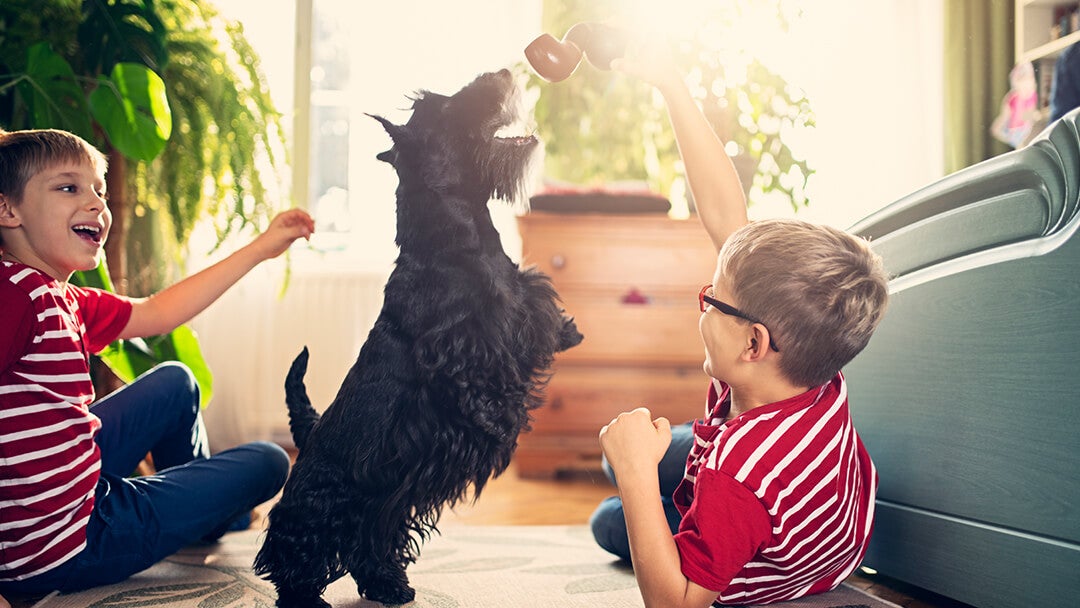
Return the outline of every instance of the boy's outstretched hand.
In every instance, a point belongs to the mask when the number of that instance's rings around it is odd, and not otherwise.
[[[294,208],[282,212],[273,218],[267,229],[263,232],[253,241],[252,246],[256,247],[262,259],[268,259],[276,257],[285,251],[298,238],[310,239],[315,229],[313,218],[305,210]]]
[[[634,475],[636,471],[656,475],[657,467],[671,443],[671,430],[669,421],[662,417],[653,420],[650,411],[643,407],[627,412],[621,413],[600,431],[600,443],[605,456],[621,482],[623,475]]]
[[[675,89],[683,85],[682,76],[676,66],[667,41],[649,38],[639,34],[631,37],[625,56],[612,61],[610,68],[630,75],[654,86],[662,92]]]

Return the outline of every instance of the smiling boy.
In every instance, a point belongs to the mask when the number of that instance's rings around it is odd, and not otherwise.
[[[675,428],[643,407],[620,415],[600,431],[600,443],[620,493],[601,504],[590,521],[599,545],[631,562],[646,606],[704,607],[713,604],[761,604],[788,600],[833,589],[859,565],[871,533],[877,473],[852,424],[842,367],[864,348],[887,308],[887,275],[866,242],[837,229],[796,220],[748,221],[742,187],[726,151],[662,50],[650,47],[613,63],[613,68],[636,75],[655,86],[665,98],[699,217],[719,253],[712,281],[698,295],[705,372],[712,378],[703,419]],[[678,479],[668,479],[671,461],[685,462]]]
[[[290,464],[287,454],[273,443],[253,442],[210,456],[200,415],[198,388],[189,370],[178,363],[163,364],[95,403],[88,358],[116,339],[166,334],[198,314],[258,263],[281,254],[295,239],[311,235],[314,223],[303,210],[279,213],[260,236],[222,261],[148,298],[130,298],[68,283],[72,273],[96,268],[112,221],[105,190],[106,161],[99,151],[71,133],[56,130],[0,131],[0,522],[0,592],[38,595],[55,590],[68,591],[118,581],[149,566],[192,541],[217,538],[233,520],[274,495],[282,486]],[[159,473],[143,478],[127,478],[148,451]]]

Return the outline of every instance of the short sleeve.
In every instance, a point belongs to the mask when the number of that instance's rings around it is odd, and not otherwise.
[[[731,581],[771,539],[771,522],[765,507],[754,494],[727,474],[710,469],[701,468],[695,482],[695,497],[687,511],[674,538],[680,555],[682,572],[690,580],[707,589],[719,592],[728,587]]]
[[[88,350],[92,353],[98,353],[112,342],[117,339],[130,319],[132,308],[131,300],[123,296],[97,289],[68,286],[79,302],[80,314],[86,329],[86,342]]]
[[[3,305],[0,314],[0,371],[8,369],[29,350],[34,326],[34,312],[32,303],[28,295],[10,282],[0,282],[0,301]]]

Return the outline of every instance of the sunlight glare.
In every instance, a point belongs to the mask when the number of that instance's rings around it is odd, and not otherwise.
[[[745,82],[745,64],[753,57],[771,65],[775,59],[786,57],[800,50],[783,26],[801,12],[801,2],[797,0],[739,0],[719,3],[715,0],[635,0],[627,3],[625,17],[628,27],[649,36],[660,36],[668,40],[696,39],[706,47],[714,50],[723,57],[722,63],[739,83]],[[691,32],[687,31],[687,24],[697,24],[698,29]]]

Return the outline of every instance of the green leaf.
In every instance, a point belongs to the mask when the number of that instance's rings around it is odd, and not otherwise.
[[[131,382],[140,375],[161,362],[142,339],[116,340],[96,356],[122,381],[126,384]]]
[[[201,404],[205,409],[213,395],[213,378],[212,373],[203,356],[197,335],[190,327],[184,325],[179,327],[169,334],[175,354],[176,360],[184,362],[192,371],[200,387]]]
[[[71,282],[77,285],[88,287],[92,287],[112,292],[115,291],[103,257],[95,269],[88,271],[76,271],[72,277]]]
[[[122,381],[128,383],[155,366],[166,361],[178,361],[185,364],[192,372],[199,386],[201,406],[205,408],[213,396],[213,378],[212,373],[203,355],[196,333],[189,326],[180,326],[168,334],[141,339],[116,340],[96,356]],[[112,292],[113,288],[104,256],[94,270],[73,273],[71,284],[101,289]]]
[[[130,63],[119,63],[113,68],[110,78],[99,77],[98,86],[90,95],[89,102],[92,115],[106,132],[112,145],[126,157],[147,162],[153,160],[164,148],[172,132],[172,118],[168,103],[165,85],[161,78],[146,66]]]
[[[93,142],[93,130],[84,91],[80,87],[70,64],[46,43],[38,43],[27,49],[27,63],[25,76],[17,85],[20,94],[30,111],[31,128],[54,128],[67,130]]]

